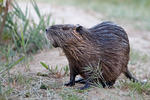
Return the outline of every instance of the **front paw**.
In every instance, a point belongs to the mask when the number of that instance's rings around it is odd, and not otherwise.
[[[75,82],[69,82],[64,84],[66,86],[74,86],[75,84]]]

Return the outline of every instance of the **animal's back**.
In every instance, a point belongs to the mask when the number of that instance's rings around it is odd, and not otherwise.
[[[93,35],[93,40],[95,44],[100,51],[98,52],[101,52],[100,58],[101,58],[102,67],[103,71],[103,76],[109,81],[115,81],[118,76],[124,71],[126,70],[129,58],[129,49],[130,51],[129,45],[129,41],[126,33],[123,28],[111,22],[104,22],[102,23],[97,25],[89,29]]]
[[[110,33],[119,37],[126,40],[128,43],[128,37],[124,29],[116,24],[112,22],[108,21],[104,22],[103,22],[89,29],[89,30],[98,35],[101,37],[103,35],[109,35],[110,37]]]

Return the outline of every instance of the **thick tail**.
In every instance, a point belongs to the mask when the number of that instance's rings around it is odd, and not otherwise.
[[[136,78],[132,76],[133,75],[129,72],[128,68],[125,73],[124,71],[124,75],[128,78],[134,82],[139,82]],[[141,83],[141,82],[140,81],[140,83]]]

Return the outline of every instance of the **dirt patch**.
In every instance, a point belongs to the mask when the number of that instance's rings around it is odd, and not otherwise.
[[[33,61],[31,61],[29,65],[30,65],[30,71],[35,73],[40,72],[46,71],[47,70],[43,67],[42,66],[40,63],[41,62],[43,62],[51,67],[51,66],[54,67],[58,66],[58,70],[60,70],[60,68],[64,67],[69,64],[68,63],[68,62],[65,56],[61,56],[61,50],[59,49],[53,49],[49,51],[43,51],[40,53],[34,56],[33,57]]]

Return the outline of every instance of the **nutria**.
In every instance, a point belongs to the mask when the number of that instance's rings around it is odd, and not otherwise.
[[[103,22],[91,28],[86,28],[82,26],[78,25],[72,25],[68,24],[62,25],[54,25],[47,29],[46,28],[47,37],[50,41],[50,43],[55,47],[61,47],[66,56],[69,62],[70,74],[70,81],[64,85],[69,86],[73,86],[77,82],[85,82],[85,85],[80,89],[84,89],[89,87],[91,83],[92,83],[97,80],[94,79],[88,78],[94,75],[94,71],[91,70],[95,70],[96,66],[101,66],[101,69],[98,70],[102,73],[102,77],[97,76],[97,77],[99,81],[102,85],[103,87],[107,86],[112,87],[115,82],[121,73],[123,73],[126,77],[135,82],[137,81],[130,73],[127,66],[129,59],[129,55],[130,49],[128,37],[124,29],[121,27],[117,25],[112,22]],[[76,75],[80,75],[83,79],[76,81],[75,80]],[[85,71],[86,67],[88,69],[89,66],[94,69],[86,70]]]

